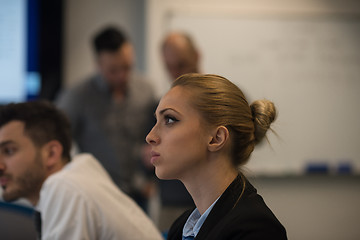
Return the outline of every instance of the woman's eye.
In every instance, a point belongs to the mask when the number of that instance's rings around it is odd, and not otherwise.
[[[165,124],[168,125],[173,124],[178,121],[177,119],[171,116],[166,116],[164,117],[165,121]]]

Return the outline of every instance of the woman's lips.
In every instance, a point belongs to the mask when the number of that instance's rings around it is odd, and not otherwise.
[[[154,164],[158,158],[159,158],[160,154],[154,151],[151,151],[151,159],[150,160],[151,164],[153,164],[154,166]]]

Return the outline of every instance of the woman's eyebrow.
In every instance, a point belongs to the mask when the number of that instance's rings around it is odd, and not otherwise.
[[[178,114],[181,115],[180,112],[179,112],[172,108],[167,108],[160,110],[158,114],[160,115],[164,115],[166,111],[173,111]],[[156,112],[155,111],[154,116],[156,120],[157,118]]]
[[[165,112],[171,110],[169,111],[173,111],[179,114],[181,114],[179,112],[172,108],[164,108],[166,109],[162,109],[159,113],[159,115],[163,115]]]

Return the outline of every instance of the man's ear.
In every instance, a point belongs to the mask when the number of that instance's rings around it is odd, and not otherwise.
[[[42,155],[44,163],[44,165],[48,170],[52,170],[55,167],[60,163],[62,162],[62,155],[63,149],[62,145],[59,141],[55,140],[53,140],[44,145],[42,153],[44,155]]]
[[[222,149],[228,140],[229,138],[229,133],[228,129],[224,126],[219,126],[213,131],[211,140],[208,145],[208,150],[212,152],[218,151],[218,150]]]

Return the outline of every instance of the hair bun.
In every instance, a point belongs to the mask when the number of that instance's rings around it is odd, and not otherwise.
[[[264,99],[262,100],[258,100],[254,102],[250,105],[254,122],[255,130],[254,132],[255,138],[256,143],[259,143],[265,136],[267,131],[270,127],[271,123],[275,120],[276,116],[276,110],[275,105],[271,101]]]

